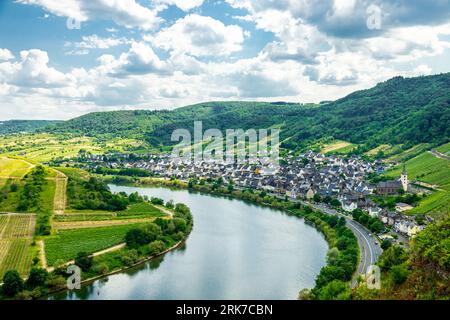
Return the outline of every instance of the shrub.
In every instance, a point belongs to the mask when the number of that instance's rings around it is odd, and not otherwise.
[[[26,282],[26,286],[31,289],[33,289],[40,286],[43,286],[46,282],[48,278],[48,272],[46,269],[35,267],[33,267],[30,272],[29,276]]]
[[[149,246],[150,253],[154,255],[162,253],[166,248],[164,242],[160,241],[162,240],[157,240],[150,243]]]

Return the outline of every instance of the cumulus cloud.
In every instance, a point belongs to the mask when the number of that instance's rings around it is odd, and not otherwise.
[[[147,38],[155,45],[166,50],[177,52],[186,53],[199,57],[204,56],[225,56],[241,50],[244,39],[244,32],[238,25],[224,25],[221,21],[208,17],[202,16],[195,14],[189,14],[171,26],[158,32],[154,37]]]
[[[157,16],[158,10],[153,10],[143,6],[134,0],[67,0],[63,1],[57,0],[17,0],[17,2],[24,4],[40,6],[47,11],[58,16],[69,17],[77,20],[81,22],[97,19],[112,20],[119,25],[129,28],[136,27],[146,30],[152,30],[158,27],[163,20]]]
[[[14,55],[8,49],[4,49],[0,48],[0,61],[5,61],[9,60],[14,59]]]
[[[10,62],[0,63],[0,80],[6,83],[22,87],[45,88],[59,87],[64,86],[68,79],[66,75],[48,66],[49,60],[47,52],[37,49],[30,50],[25,50],[20,52],[21,62]]]
[[[142,42],[133,42],[128,52],[122,53],[118,59],[116,59],[110,55],[104,55],[99,58],[103,70],[110,75],[116,77],[125,77],[135,75],[139,75],[152,73],[162,75],[167,75],[171,72],[167,64],[158,57],[150,46]]]

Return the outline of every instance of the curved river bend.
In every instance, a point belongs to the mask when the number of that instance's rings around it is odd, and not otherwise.
[[[301,289],[313,287],[315,278],[325,263],[328,246],[323,236],[312,227],[307,225],[300,219],[288,216],[279,211],[249,204],[242,201],[162,188],[127,187],[110,185],[112,192],[134,192],[151,197],[157,197],[187,204],[191,209],[194,219],[194,228],[185,245],[161,257],[130,270],[94,282],[77,291],[64,293],[51,297],[55,299],[252,299],[296,299]]]

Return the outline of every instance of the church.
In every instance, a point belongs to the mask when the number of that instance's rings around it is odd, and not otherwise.
[[[408,176],[407,173],[406,169],[406,165],[404,162],[403,166],[403,170],[401,175],[399,179],[397,180],[388,181],[380,182],[377,186],[376,190],[377,194],[382,195],[394,195],[399,193],[399,190],[403,190],[404,192],[408,192],[409,188]]]

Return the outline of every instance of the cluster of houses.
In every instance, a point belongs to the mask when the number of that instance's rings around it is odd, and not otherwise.
[[[400,213],[409,209],[406,204],[397,204],[396,212],[391,212],[377,206],[368,196],[375,193],[386,195],[393,194],[401,189],[408,191],[408,182],[406,168],[399,180],[372,185],[366,181],[367,175],[373,173],[381,173],[386,169],[381,161],[369,162],[355,156],[345,158],[334,155],[328,155],[309,151],[298,156],[289,155],[276,167],[245,163],[241,164],[235,163],[218,162],[213,160],[196,162],[175,160],[169,154],[147,155],[139,157],[135,155],[83,155],[83,162],[93,169],[97,166],[106,166],[112,168],[140,168],[162,178],[175,178],[186,181],[190,179],[220,179],[225,184],[231,183],[238,188],[248,188],[294,199],[313,200],[316,195],[338,199],[344,211],[351,212],[358,208],[368,212],[371,216],[380,218],[385,224],[391,226],[394,230],[409,236],[413,236],[423,228],[410,219]]]

